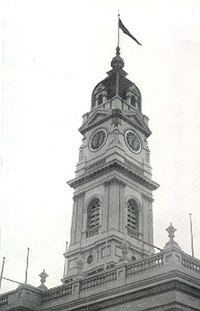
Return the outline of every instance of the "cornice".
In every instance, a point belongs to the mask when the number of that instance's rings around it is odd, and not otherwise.
[[[107,239],[107,235],[106,231],[103,232],[104,236],[100,239],[96,239],[92,242],[91,242],[86,245],[82,245],[81,248],[81,251],[84,252],[92,248],[97,248],[105,245]],[[114,241],[122,243],[124,240],[124,239],[113,233],[109,233],[108,238],[108,243],[112,243],[110,242]],[[68,256],[73,255],[71,254],[77,253],[80,249],[80,248],[75,248],[72,250],[69,248],[67,252]],[[74,243],[73,247],[75,245]]]
[[[104,183],[105,187],[106,186],[113,184],[120,185],[124,187],[126,186],[126,183],[125,183],[120,179],[116,177],[113,177],[109,179],[105,182]]]
[[[32,307],[31,309],[29,308],[18,306],[20,307],[15,307],[11,309],[8,310],[12,311],[33,311]]]
[[[140,131],[148,137],[151,135],[151,132],[149,128],[143,123],[139,117],[138,118],[143,125],[141,126],[132,120],[119,109],[115,109],[111,110],[110,114],[105,116],[91,124],[89,123],[82,125],[79,129],[80,133],[83,135],[89,130],[98,126],[104,122],[109,121],[107,120],[112,119],[112,125],[113,123],[115,127],[119,125],[121,122],[121,120],[123,120],[132,126]],[[130,113],[136,115],[138,114],[135,111],[134,113]],[[93,114],[91,118],[93,118],[95,114]]]
[[[92,311],[103,310],[107,308],[116,306],[145,298],[151,297],[172,291],[178,291],[196,298],[200,299],[200,290],[194,287],[182,282],[178,280],[173,280],[164,283],[152,286],[129,293],[125,294],[119,294],[111,299],[107,296],[113,293],[108,293],[103,295],[100,293],[97,298],[97,295],[85,298],[81,298],[79,302],[77,298],[74,302],[63,304],[59,306],[46,309],[47,308],[42,308],[42,310],[50,310],[54,311],[59,310],[65,310],[66,308],[70,308],[70,310],[87,311]],[[100,298],[103,301],[99,301]],[[98,302],[92,302],[98,300]],[[85,304],[85,306],[82,305]]]
[[[141,126],[138,124],[134,122],[126,115],[123,115],[122,113],[121,119],[125,121],[132,126],[142,132],[148,137],[152,134],[151,133],[150,129],[139,119],[141,123],[142,122],[143,124],[143,126]],[[137,114],[136,113],[132,113],[132,115],[136,115],[137,117]]]
[[[116,170],[121,172],[132,179],[143,185],[150,190],[156,190],[159,186],[160,185],[145,176],[135,171],[129,167],[128,167],[121,162],[117,160],[113,160],[100,168],[89,173],[74,179],[68,182],[69,185],[74,189],[83,184],[87,182],[91,181],[95,178],[100,176],[108,172],[110,173],[111,171]]]
[[[154,201],[154,199],[148,195],[144,194],[142,194],[142,198],[147,201],[151,203],[155,202]]]
[[[80,198],[83,198],[85,196],[85,192],[80,192],[82,193],[78,193],[73,196],[73,200],[75,201]]]

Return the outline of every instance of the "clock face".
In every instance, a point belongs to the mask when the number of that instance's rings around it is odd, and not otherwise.
[[[140,139],[137,134],[133,131],[132,130],[128,130],[127,132],[126,130],[125,136],[125,140],[129,148],[130,149],[135,153],[139,153],[141,150],[141,143]]]
[[[89,255],[87,258],[87,263],[90,264],[93,262],[93,255]]]
[[[90,140],[90,148],[92,151],[96,151],[100,149],[104,144],[106,140],[107,136],[107,132],[103,129],[100,129],[96,131],[92,136]]]

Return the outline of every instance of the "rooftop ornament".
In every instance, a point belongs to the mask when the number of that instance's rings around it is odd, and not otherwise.
[[[48,288],[43,284],[46,282],[46,277],[47,279],[48,275],[45,271],[45,269],[43,269],[43,270],[39,275],[41,279],[40,281],[41,283],[39,287],[38,288],[45,290]]]
[[[166,230],[168,233],[169,240],[166,244],[164,248],[165,250],[168,249],[175,248],[180,250],[181,249],[177,242],[174,240],[175,236],[175,234],[174,233],[178,230],[172,225],[172,221],[169,226],[168,226]]]

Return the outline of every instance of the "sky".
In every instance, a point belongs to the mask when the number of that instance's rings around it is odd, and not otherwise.
[[[142,42],[142,48],[123,33],[120,40],[121,52],[129,79],[136,83],[142,94],[142,111],[150,120],[149,125],[152,132],[149,142],[153,179],[160,184],[160,188],[154,192],[154,244],[162,248],[168,240],[166,229],[171,221],[176,228],[176,240],[185,252],[191,253],[190,242],[189,213],[192,213],[195,256],[200,259],[200,164],[200,107],[200,69],[200,0],[110,0],[73,0],[0,0],[0,31],[1,35],[0,64],[1,163],[0,196],[0,225],[1,229],[0,250],[0,267],[4,255],[6,258],[3,276],[24,283],[27,246],[30,248],[28,283],[39,287],[39,274],[44,268],[49,275],[46,283],[48,287],[60,285],[63,272],[65,244],[69,239],[73,191],[66,182],[75,176],[75,169],[82,137],[78,130],[82,123],[82,115],[90,110],[92,90],[98,82],[106,77],[106,72],[110,70],[110,63],[115,54],[117,39],[117,15],[119,10],[124,24],[137,39]],[[16,284],[3,280],[1,293],[16,288]]]

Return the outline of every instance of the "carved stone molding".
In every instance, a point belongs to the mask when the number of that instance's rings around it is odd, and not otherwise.
[[[126,185],[126,183],[125,183],[121,180],[116,177],[114,177],[110,179],[105,182],[104,181],[104,186],[107,186],[112,184],[121,185],[123,187],[127,186]]]
[[[68,183],[71,187],[75,189],[79,186],[86,183],[87,182],[92,181],[99,176],[107,172],[116,171],[120,172],[131,178],[133,180],[144,186],[148,189],[152,190],[156,190],[159,186],[160,185],[156,183],[147,177],[137,172],[133,169],[132,168],[127,166],[119,160],[115,159],[108,163],[104,166],[96,170],[84,175],[74,179],[70,181],[68,181]]]
[[[118,129],[114,129],[112,133],[112,141],[111,139],[110,145],[114,144],[117,145],[122,145],[120,141],[119,136],[120,133]]]
[[[104,166],[105,164],[106,166],[106,158],[104,158],[100,160],[91,164],[85,168],[86,173],[96,170]]]
[[[148,195],[144,194],[142,194],[142,198],[147,201],[151,203],[153,203],[154,199]]]
[[[85,195],[85,192],[80,192],[82,193],[75,194],[73,197],[74,202],[75,201],[82,197],[83,199]]]
[[[121,110],[119,109],[113,109],[112,112],[112,123],[110,123],[114,125],[114,127],[118,127],[118,125],[121,125],[121,120],[120,116],[121,114]]]
[[[200,298],[200,294],[198,290],[181,282],[177,281],[172,281],[162,284],[161,284],[144,289],[139,290],[133,293],[131,293],[119,296],[119,294],[117,297],[94,303],[87,304],[87,306],[76,308],[72,310],[86,311],[103,310],[110,307],[116,306],[122,304],[126,304],[135,300],[150,297],[161,294],[166,293],[170,291],[175,290],[191,295],[191,296]]]

